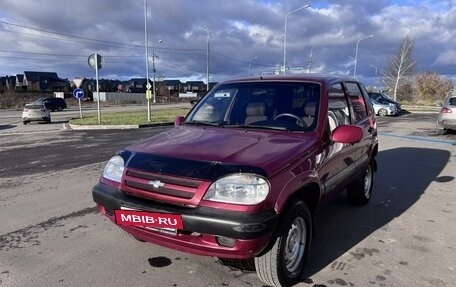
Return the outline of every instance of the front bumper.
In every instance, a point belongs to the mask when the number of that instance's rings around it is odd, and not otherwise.
[[[278,216],[272,209],[256,213],[237,212],[205,207],[189,208],[163,204],[127,195],[117,189],[99,182],[92,190],[93,199],[97,204],[100,211],[115,223],[114,210],[125,208],[129,208],[137,210],[158,213],[178,214],[182,216],[183,230],[178,230],[176,235],[171,235],[136,226],[117,225],[137,239],[173,249],[194,254],[226,258],[244,259],[253,258],[264,250],[268,245],[273,231],[277,226]],[[234,243],[227,246],[219,243],[228,237]]]

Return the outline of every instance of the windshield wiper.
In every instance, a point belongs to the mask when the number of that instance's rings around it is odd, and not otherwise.
[[[226,125],[223,127],[232,128],[249,128],[262,129],[273,130],[288,131],[292,131],[284,127],[271,126],[255,125],[249,125],[243,124],[245,125]]]
[[[213,123],[198,121],[187,121],[189,122],[185,121],[187,122],[183,122],[183,124],[197,125],[210,126],[217,126],[219,127],[224,126],[220,123]]]

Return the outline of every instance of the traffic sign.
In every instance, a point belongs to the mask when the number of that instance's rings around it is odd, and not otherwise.
[[[85,78],[76,78],[72,80],[76,87],[76,88],[80,88],[82,83],[84,79]]]
[[[98,54],[91,54],[88,59],[89,66],[94,69],[100,69],[102,68],[104,64],[104,60],[102,56]]]
[[[73,96],[78,99],[80,99],[84,97],[84,91],[82,89],[76,88],[78,89],[73,90]]]

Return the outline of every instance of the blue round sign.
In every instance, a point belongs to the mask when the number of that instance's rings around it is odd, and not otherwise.
[[[78,99],[80,99],[84,97],[84,91],[81,89],[78,88],[73,91],[73,96]]]

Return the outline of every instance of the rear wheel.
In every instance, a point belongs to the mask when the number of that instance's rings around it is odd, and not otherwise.
[[[309,254],[309,249],[312,232],[312,223],[310,211],[304,201],[297,201],[287,208],[288,212],[283,216],[281,221],[278,226],[279,229],[276,235],[274,244],[267,252],[260,256],[255,258],[255,265],[258,276],[264,282],[273,286],[290,286],[300,281],[304,271],[304,267]]]
[[[61,106],[60,106],[56,109],[59,111],[63,111],[63,107]]]
[[[47,117],[49,118],[46,118],[46,123],[49,123],[47,124],[51,123],[51,117]]]
[[[27,121],[23,121],[23,125],[27,125],[29,123]]]
[[[445,129],[441,128],[437,128],[436,130],[436,134],[438,135],[442,135],[445,134]]]
[[[374,168],[374,164],[371,160],[364,173],[363,177],[355,181],[352,185],[347,188],[347,192],[348,198],[351,203],[355,205],[363,205],[368,203],[371,197],[372,193],[373,184]]]

